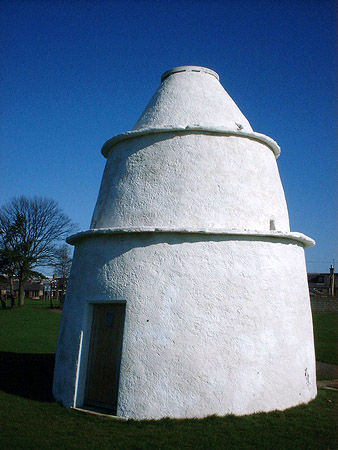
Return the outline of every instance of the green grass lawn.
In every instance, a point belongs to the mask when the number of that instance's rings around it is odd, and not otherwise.
[[[61,315],[61,311],[57,309],[51,312],[50,308],[49,300],[37,300],[25,299],[25,305],[22,309],[18,307],[6,310],[0,310],[0,351],[23,353],[55,353],[56,349],[57,338]]]
[[[338,365],[338,314],[333,314],[317,313],[313,315],[314,331],[315,342],[316,358],[319,361],[332,364]]]
[[[311,402],[282,412],[264,413],[239,417],[230,416],[222,417],[211,416],[204,419],[191,419],[181,420],[165,419],[158,421],[124,421],[87,415],[76,411],[63,408],[52,399],[51,390],[54,357],[60,314],[48,309],[48,302],[28,300],[24,308],[4,311],[0,309],[0,449],[124,449],[129,450],[204,449],[208,450],[255,449],[316,449],[335,450],[338,446],[335,424],[338,416],[338,391],[319,390],[318,398]],[[330,356],[334,343],[335,319],[317,313],[314,317],[317,358],[325,358],[329,362],[336,362]]]

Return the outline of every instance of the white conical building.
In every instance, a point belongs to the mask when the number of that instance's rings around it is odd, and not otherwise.
[[[59,336],[53,390],[55,398],[68,407],[76,406],[108,410],[119,416],[132,418],[201,417],[212,414],[243,414],[287,408],[313,399],[316,394],[315,363],[311,314],[303,247],[313,246],[313,241],[302,234],[290,232],[288,212],[276,162],[280,149],[273,139],[253,131],[248,121],[221,85],[215,71],[201,67],[185,66],[170,70],[162,76],[162,84],[132,130],[108,140],[102,150],[107,162],[90,230],[73,235],[68,241],[76,247]]]

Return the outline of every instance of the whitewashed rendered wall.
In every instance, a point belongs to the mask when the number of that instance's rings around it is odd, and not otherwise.
[[[316,394],[312,325],[303,246],[314,245],[310,239],[290,234],[287,208],[276,162],[280,149],[274,141],[253,131],[248,121],[220,84],[217,75],[208,69],[190,66],[169,71],[132,131],[111,138],[102,149],[107,162],[90,231],[70,239],[76,248],[59,337],[53,391],[56,398],[66,406],[82,406],[90,335],[92,305],[96,302],[126,301],[126,316],[117,414],[124,417],[142,418],[179,417],[202,417],[209,414],[240,414],[286,408],[312,399]]]
[[[275,230],[289,231],[289,221],[287,207],[274,153],[267,145],[247,138],[236,136],[218,136],[199,133],[169,133],[155,134],[127,140],[116,144],[109,154],[97,203],[92,220],[91,228],[138,226],[169,226],[207,228],[269,230],[271,220],[275,221]]]
[[[209,235],[158,233],[128,233],[87,238],[77,243],[70,282],[60,330],[53,391],[56,398],[66,406],[81,405],[90,330],[87,304],[93,302],[125,300],[127,306],[117,415],[124,417],[143,418],[178,417],[202,417],[209,414],[242,414],[286,408],[313,399],[316,394],[314,353],[311,314],[307,286],[303,247],[291,240],[272,238],[252,238]],[[81,365],[78,365],[79,345],[82,338]]]

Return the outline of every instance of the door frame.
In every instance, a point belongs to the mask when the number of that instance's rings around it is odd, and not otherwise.
[[[89,357],[91,334],[93,321],[94,307],[97,305],[113,305],[115,304],[126,305],[127,301],[120,299],[115,300],[101,301],[92,301],[87,303],[85,308],[84,315],[83,325],[80,338],[79,347],[79,354],[77,364],[77,372],[73,406],[77,408],[84,408],[85,390]],[[123,335],[122,339],[121,362],[123,358]],[[125,314],[125,321],[126,323],[127,309],[126,307]]]

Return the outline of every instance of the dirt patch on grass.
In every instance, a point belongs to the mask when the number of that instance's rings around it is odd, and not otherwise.
[[[52,312],[60,314],[62,313],[62,309],[56,308],[48,308],[48,311],[51,312]]]
[[[317,376],[321,378],[325,378],[338,379],[338,365],[330,364],[318,361],[316,361],[316,368]]]

